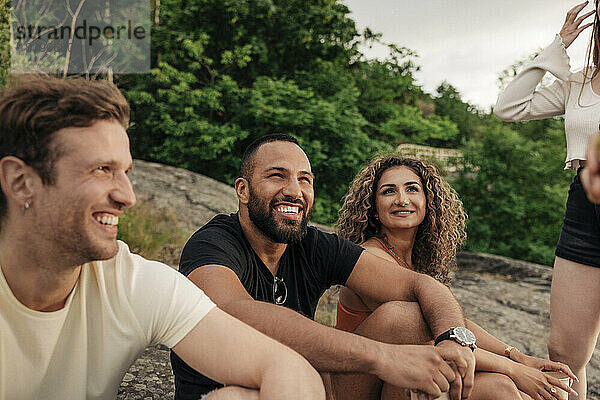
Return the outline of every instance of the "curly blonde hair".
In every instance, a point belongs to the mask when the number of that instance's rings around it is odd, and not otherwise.
[[[420,177],[425,193],[427,207],[425,218],[418,228],[412,253],[412,263],[416,271],[427,274],[445,284],[449,283],[449,271],[456,266],[456,254],[458,249],[466,239],[465,223],[467,217],[456,191],[442,178],[434,165],[416,159],[406,158],[393,154],[374,159],[355,177],[344,200],[336,226],[339,235],[355,243],[360,244],[372,237],[382,237],[380,222],[375,219],[376,210],[375,205],[376,189],[383,173],[390,168],[403,166],[408,168]]]

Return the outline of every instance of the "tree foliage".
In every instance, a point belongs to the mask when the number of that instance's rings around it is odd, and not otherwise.
[[[4,86],[5,82],[10,70],[10,27],[9,23],[10,15],[10,0],[0,0],[0,87]]]
[[[453,137],[453,140],[448,143],[454,147],[462,144],[467,140],[472,138],[476,135],[477,131],[482,122],[482,114],[477,108],[462,100],[461,96],[457,89],[447,82],[442,82],[437,88],[434,97],[435,113],[440,116],[446,117],[451,121],[455,123],[459,133]]]

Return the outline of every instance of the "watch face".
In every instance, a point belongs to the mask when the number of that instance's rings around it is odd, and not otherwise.
[[[457,340],[465,344],[466,345],[474,345],[476,342],[476,337],[471,331],[466,328],[462,327],[457,327],[455,328],[454,329],[454,334]]]

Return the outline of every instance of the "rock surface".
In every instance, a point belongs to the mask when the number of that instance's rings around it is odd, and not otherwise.
[[[512,345],[529,354],[543,357],[547,355],[546,346],[549,330],[549,297],[552,270],[546,267],[497,256],[462,252],[458,259],[459,269],[454,275],[452,290],[463,307],[468,318],[479,324],[505,342]],[[218,212],[234,212],[237,208],[237,201],[232,188],[209,178],[179,169],[136,160],[131,176],[138,199],[153,201],[159,207],[171,207],[176,210],[185,228],[191,233]],[[173,380],[169,363],[168,350],[163,347],[148,348],[125,375],[117,399],[159,399],[172,398]],[[588,367],[588,399],[600,400],[600,348],[597,348]],[[317,314],[323,323],[332,323],[335,310],[336,294],[327,292],[322,301]]]

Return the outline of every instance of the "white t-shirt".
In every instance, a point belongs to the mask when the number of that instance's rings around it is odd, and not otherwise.
[[[143,350],[149,345],[162,344],[172,348],[214,307],[214,303],[199,289],[175,270],[161,263],[150,261],[130,252],[126,244],[120,241],[118,254],[110,260],[93,262],[84,265],[79,279],[64,308],[55,312],[38,312],[25,307],[13,295],[0,268],[0,400],[53,399],[68,400],[87,399],[114,399],[124,374]]]

